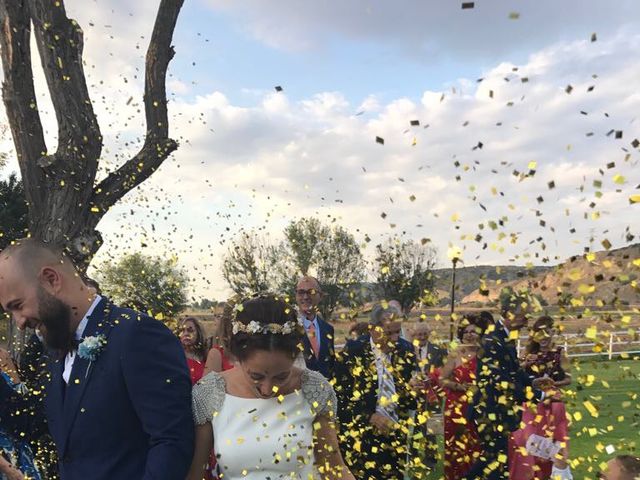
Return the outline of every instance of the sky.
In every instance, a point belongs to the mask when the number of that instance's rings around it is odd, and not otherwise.
[[[440,266],[447,266],[446,250],[453,244],[464,249],[463,264],[552,264],[607,241],[615,248],[637,240],[639,205],[628,202],[640,185],[637,113],[640,109],[640,7],[635,0],[512,0],[476,0],[472,9],[462,9],[458,0],[344,0],[337,2],[310,0],[186,0],[174,37],[176,55],[168,71],[170,130],[181,146],[147,182],[124,198],[99,224],[105,243],[93,264],[97,266],[132,251],[174,258],[191,278],[191,296],[222,299],[230,293],[220,273],[221,259],[234,236],[245,230],[257,229],[277,240],[288,221],[310,215],[352,230],[370,259],[374,245],[395,234],[413,240],[427,239],[438,249]],[[91,95],[105,139],[100,177],[133,156],[142,143],[145,128],[142,107],[144,57],[159,0],[66,0],[68,14],[79,22],[85,34],[85,68]],[[36,84],[50,151],[56,149],[55,124],[42,73],[36,67]],[[0,174],[18,169],[14,160]],[[1,146],[9,152],[11,141],[5,137]]]

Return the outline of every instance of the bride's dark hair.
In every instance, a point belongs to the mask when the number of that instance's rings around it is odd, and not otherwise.
[[[241,302],[242,307],[236,310],[234,321],[246,326],[255,321],[262,326],[273,325],[295,325],[291,333],[275,333],[265,332],[255,333],[239,331],[231,336],[229,348],[232,354],[241,362],[245,360],[257,350],[274,351],[282,352],[294,359],[301,350],[302,328],[299,324],[294,308],[282,299],[271,295],[264,295]]]

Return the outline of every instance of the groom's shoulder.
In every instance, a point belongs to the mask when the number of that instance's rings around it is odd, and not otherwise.
[[[132,308],[123,307],[110,303],[108,307],[110,310],[108,315],[115,330],[120,332],[125,335],[132,334],[135,332],[136,336],[145,330],[165,330],[167,334],[171,332],[163,323],[142,312],[131,309]]]

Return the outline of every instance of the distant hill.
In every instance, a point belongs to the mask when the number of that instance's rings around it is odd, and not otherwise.
[[[483,303],[487,301],[487,297],[477,300],[464,300],[469,296],[478,291],[481,279],[484,279],[494,285],[499,281],[504,283],[534,278],[548,271],[554,267],[538,266],[531,267],[507,265],[509,266],[498,266],[485,265],[481,266],[460,267],[456,269],[456,291],[455,293],[456,303],[460,303],[460,301],[479,301]],[[452,268],[434,269],[436,281],[435,285],[441,304],[449,304],[450,302],[452,275]]]
[[[460,289],[464,295],[459,303],[485,303],[495,301],[502,287],[509,286],[515,289],[527,288],[533,293],[539,295],[550,305],[597,306],[613,305],[619,303],[625,305],[640,305],[640,242],[623,248],[596,252],[573,257],[554,267],[538,267],[528,270],[523,267],[525,273],[519,278],[517,270],[507,270],[518,267],[486,267],[483,292],[480,291],[481,271],[475,271],[475,287],[473,278],[465,280],[465,286]],[[493,277],[489,276],[491,268],[495,271]]]

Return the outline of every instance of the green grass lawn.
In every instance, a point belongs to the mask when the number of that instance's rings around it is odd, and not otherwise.
[[[572,415],[572,422],[570,430],[570,451],[574,480],[594,480],[601,464],[616,454],[640,452],[640,358],[614,361],[598,360],[585,360],[574,363],[573,372],[574,382],[566,392],[568,414]],[[433,480],[442,478],[442,472],[440,468],[427,478]],[[585,401],[591,402],[597,416],[593,416],[585,405]],[[575,417],[575,413],[579,414],[579,421]]]

